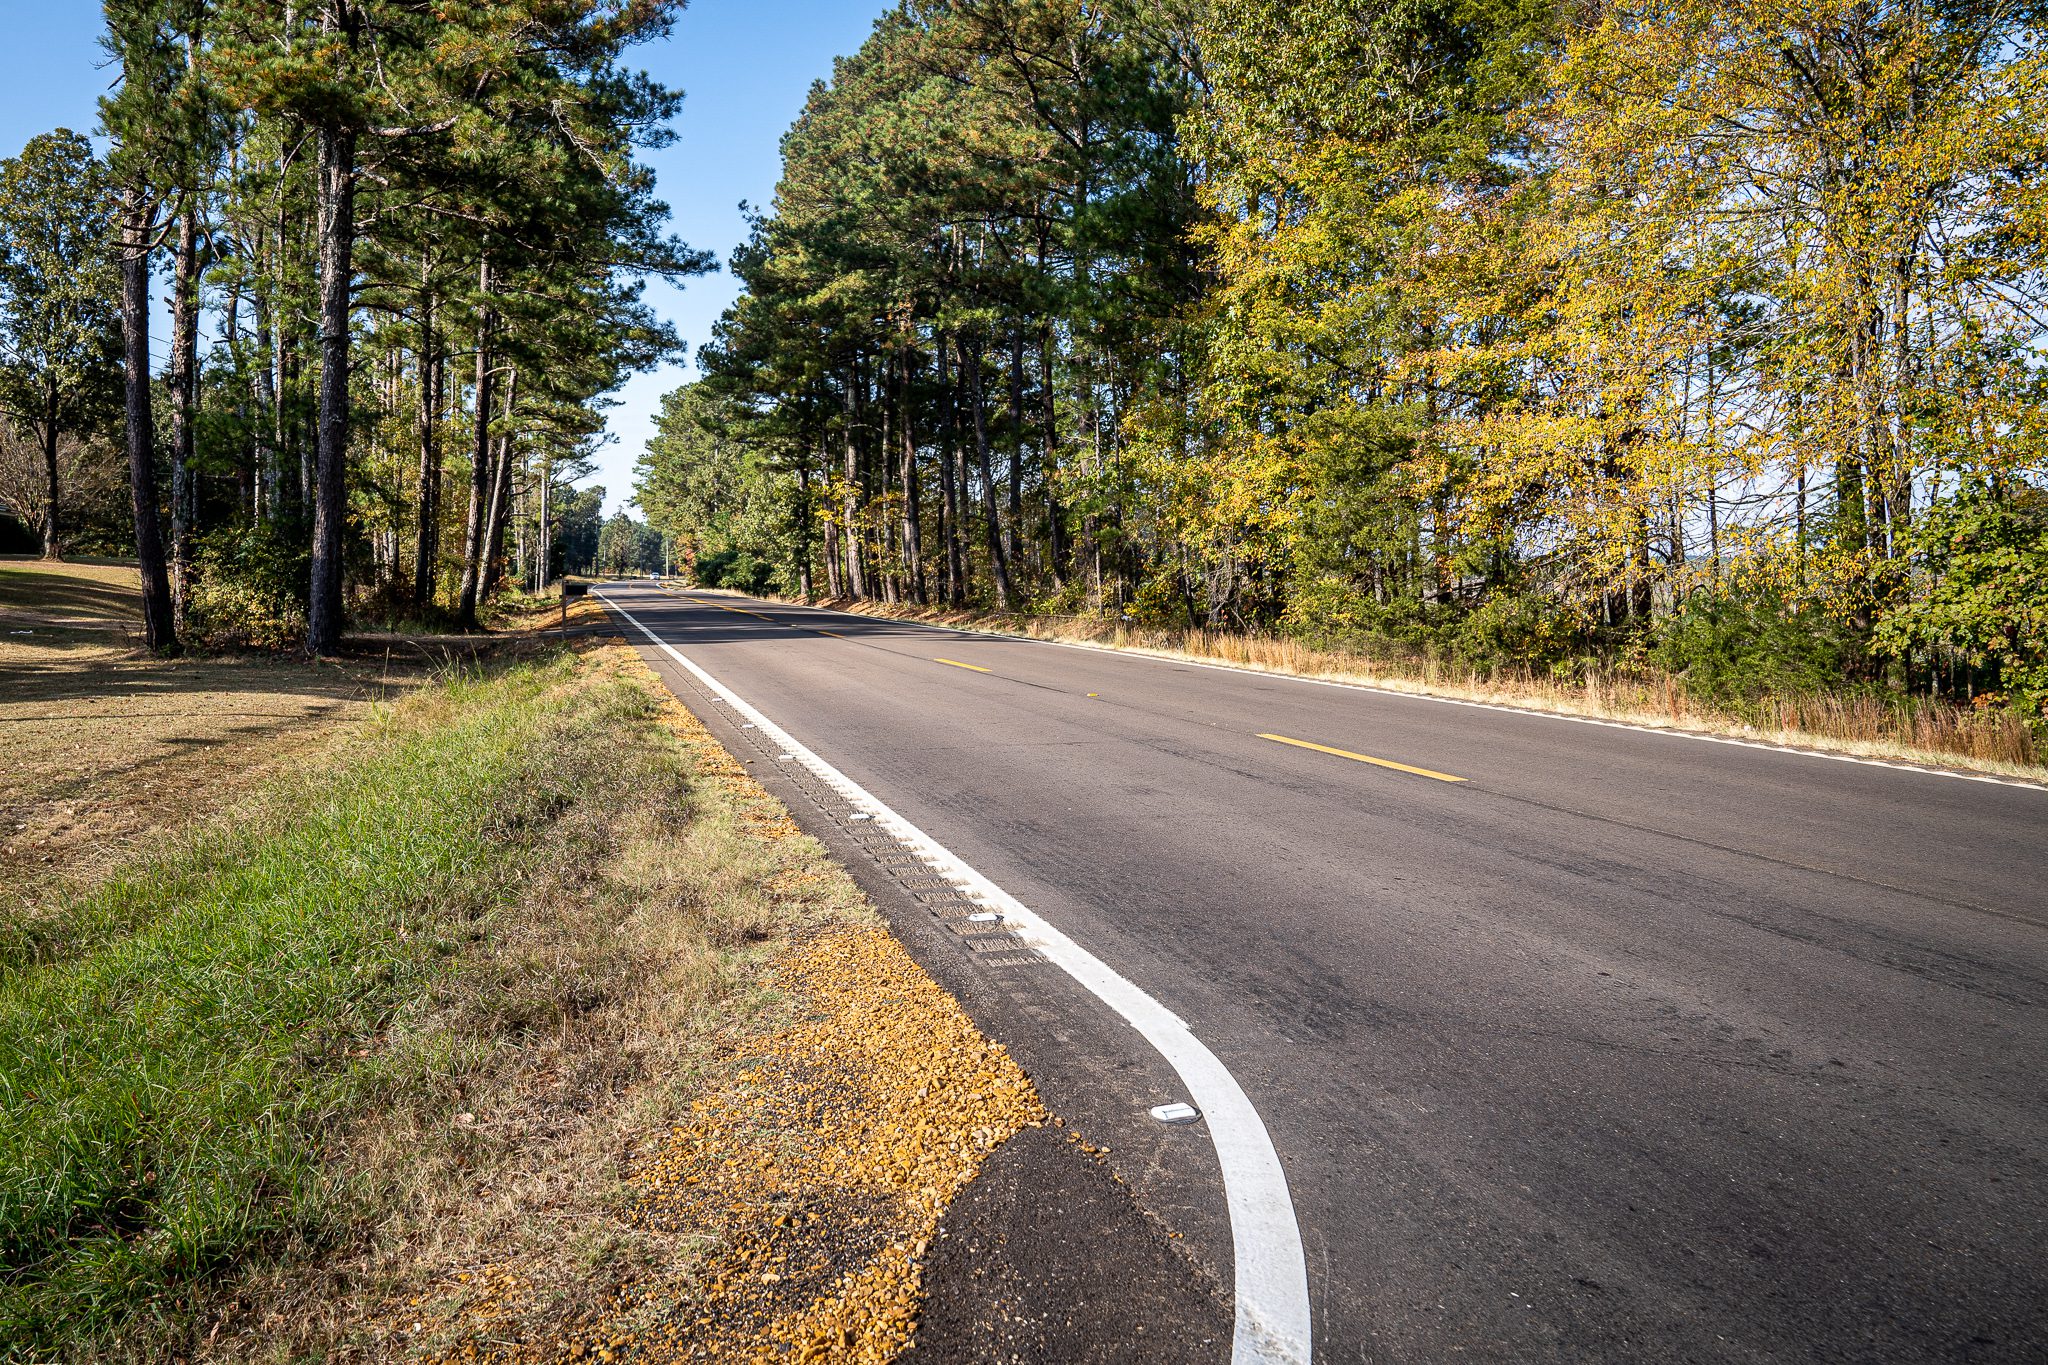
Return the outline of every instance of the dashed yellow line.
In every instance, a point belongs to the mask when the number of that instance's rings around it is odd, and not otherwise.
[[[993,672],[990,669],[945,658],[934,658],[935,662],[980,673],[987,674]]]
[[[1263,739],[1344,758],[1355,761],[1448,783],[1463,783],[1467,779],[1427,769],[1276,734],[1262,733],[1257,736]]]
[[[688,596],[687,600],[697,605],[712,606],[725,611],[751,616],[762,621],[837,639],[846,640],[851,638],[838,632],[791,623],[746,609]]]
[[[701,599],[692,598],[687,599],[698,605],[714,606],[719,609],[738,614],[747,615],[772,624],[784,624],[770,617],[760,613],[722,603],[711,602]]]

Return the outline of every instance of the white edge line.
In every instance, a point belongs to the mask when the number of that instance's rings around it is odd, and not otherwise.
[[[1231,1073],[1176,1015],[806,747],[600,591],[595,594],[683,668],[859,810],[867,812],[931,866],[989,908],[999,910],[1022,938],[1133,1026],[1175,1070],[1206,1119],[1221,1170],[1232,1233],[1236,1304],[1232,1365],[1307,1365],[1311,1358],[1310,1311],[1305,1256],[1285,1176],[1263,1121]]]
[[[1837,761],[1921,775],[1989,784],[2048,793],[2048,784],[2031,781],[1785,745],[1700,732],[1409,691],[1365,683],[1313,677],[1151,651],[1086,642],[1049,639],[993,630],[971,630],[935,623],[864,614],[771,599],[750,599],[786,608],[910,626],[974,638],[995,639],[1084,650],[1178,666],[1201,668],[1317,686],[1366,692],[1392,698],[1488,710],[1527,717],[1625,730],[1635,733],[1748,748],[1803,758]]]

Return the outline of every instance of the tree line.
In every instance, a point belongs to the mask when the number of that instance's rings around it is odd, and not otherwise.
[[[703,378],[671,396],[640,468],[641,505],[716,577],[752,588],[1284,631],[1565,674],[1594,663],[1663,664],[1709,689],[1849,685],[2016,706],[2039,725],[2048,696],[2048,365],[2048,67],[2040,4],[1912,3],[1561,5],[1551,0],[1095,0],[905,0],[818,86],[784,142],[782,181],[733,264],[746,289],[700,357]]]
[[[100,107],[108,154],[68,129],[38,137],[0,170],[0,402],[8,430],[0,497],[34,521],[46,555],[63,553],[74,527],[104,542],[107,448],[120,447],[150,647],[169,653],[194,628],[297,634],[317,654],[334,649],[351,606],[475,626],[482,602],[507,581],[543,587],[565,551],[596,560],[599,494],[569,488],[588,473],[608,391],[677,350],[677,337],[640,299],[646,277],[686,278],[712,263],[672,237],[640,150],[665,143],[679,96],[624,64],[632,45],[669,34],[680,0],[306,0],[107,0],[103,41],[115,80]],[[152,290],[169,276],[166,364],[152,362]]]

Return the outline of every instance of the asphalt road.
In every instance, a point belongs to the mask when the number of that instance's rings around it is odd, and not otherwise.
[[[2048,1351],[2048,792],[1033,642],[979,637],[742,599],[608,587],[618,604],[801,741],[1178,1014],[1233,1072],[1263,1118],[1283,1163],[1307,1254],[1317,1359],[2043,1361]],[[1143,1105],[1174,1098],[1172,1073],[1085,1000],[1038,977],[979,989],[972,960],[948,980],[1027,1063],[1052,1106],[1114,1137],[1112,1164],[1196,1261],[1229,1284],[1230,1230],[1201,1128],[1152,1124]]]

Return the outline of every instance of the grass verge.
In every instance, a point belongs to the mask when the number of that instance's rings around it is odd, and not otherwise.
[[[575,758],[631,722],[636,699],[620,692],[565,689],[566,662],[450,685],[384,716],[326,769],[280,785],[254,820],[210,828],[189,847],[149,861],[39,921],[34,937],[15,935],[0,963],[0,1251],[11,1272],[0,1284],[0,1335],[44,1352],[174,1332],[189,1306],[178,1290],[252,1255],[319,1238],[351,1194],[322,1158],[325,1141],[373,1102],[444,1072],[484,1035],[429,1019],[433,1003],[537,864],[574,853],[570,810],[595,798],[661,799],[618,778],[674,779],[655,767]],[[563,1000],[503,1000],[487,1034],[541,1027]]]
[[[577,650],[421,687],[305,768],[246,797],[231,820],[198,824],[104,882],[6,930],[0,991],[0,1355],[25,1360],[557,1359],[608,1352],[744,1359],[773,1341],[805,1358],[887,1359],[915,1323],[919,1255],[945,1203],[999,1141],[1042,1115],[1023,1075],[903,956],[848,880],[623,647],[584,640]]]

